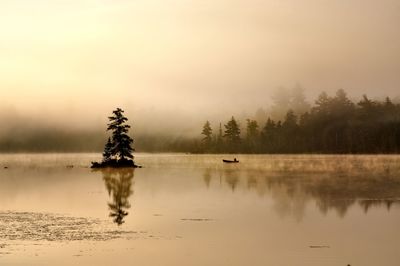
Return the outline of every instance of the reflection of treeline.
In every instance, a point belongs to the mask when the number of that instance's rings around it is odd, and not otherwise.
[[[288,110],[285,117],[281,120],[274,120],[269,118],[262,124],[252,119],[247,119],[244,131],[237,120],[233,117],[223,125],[219,124],[217,129],[212,128],[208,120],[204,125],[201,133],[203,137],[201,142],[194,147],[195,151],[201,153],[223,153],[227,152],[258,153],[396,153],[400,152],[400,104],[395,104],[388,97],[383,101],[373,101],[366,96],[360,101],[355,103],[349,99],[343,90],[338,90],[333,98],[325,93],[320,94],[316,101],[314,106],[307,111],[298,115],[292,110]]]
[[[311,173],[303,174],[283,171],[279,172],[271,172],[263,170],[250,169],[246,170],[224,169],[205,169],[203,175],[203,179],[206,186],[211,189],[216,186],[224,185],[234,193],[238,190],[244,190],[253,191],[259,195],[271,197],[274,203],[275,210],[282,216],[293,215],[298,219],[302,219],[308,202],[312,201],[315,202],[318,209],[322,214],[326,214],[334,210],[340,217],[344,217],[351,206],[357,205],[366,213],[373,207],[383,207],[389,210],[395,205],[400,206],[400,199],[398,196],[400,192],[400,180],[398,177],[399,172],[368,172],[364,171],[354,173],[332,172],[328,174],[318,173]]]

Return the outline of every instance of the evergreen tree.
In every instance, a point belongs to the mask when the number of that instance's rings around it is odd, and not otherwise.
[[[258,136],[259,133],[258,128],[259,127],[257,121],[255,120],[247,119],[247,132],[246,136],[248,140],[256,140]]]
[[[339,89],[336,93],[335,97],[332,100],[332,108],[331,112],[335,114],[336,117],[345,116],[347,116],[354,111],[354,103],[348,98],[346,93],[343,89]]]
[[[261,137],[263,146],[266,152],[273,152],[274,150],[274,145],[276,145],[276,123],[271,119],[269,117],[263,129],[262,130]]]
[[[205,142],[203,143],[210,144],[212,141],[212,129],[209,121],[206,121],[206,122],[203,127],[202,133],[200,134],[204,135],[203,141]]]
[[[400,103],[389,98],[382,101],[369,99],[366,95],[356,104],[347,97],[345,90],[338,90],[333,97],[325,93],[320,94],[310,112],[299,114],[289,109],[282,121],[268,119],[260,134],[254,118],[247,120],[247,132],[245,140],[241,144],[239,125],[233,117],[225,126],[224,142],[218,142],[222,137],[222,127],[216,137],[215,147],[210,146],[208,151],[215,152],[284,153],[307,153],[311,152],[324,153],[400,153]],[[299,92],[299,102],[303,102],[304,98]],[[284,106],[285,96],[281,98]]]
[[[329,110],[332,99],[328,95],[326,92],[322,92],[318,97],[318,98],[315,102],[315,104],[316,106],[312,108],[312,112],[314,113],[318,113],[327,114]]]
[[[240,129],[238,124],[234,117],[232,116],[231,120],[225,125],[225,132],[224,136],[230,144],[236,144],[240,143],[241,140],[240,135]]]
[[[285,119],[282,125],[285,129],[292,129],[296,127],[297,127],[297,117],[292,110],[289,110],[286,115]]]
[[[113,143],[112,143],[110,138],[108,138],[108,140],[104,148],[103,157],[103,162],[109,162],[112,158],[112,153]]]
[[[299,128],[297,122],[297,117],[292,110],[289,110],[286,115],[284,122],[282,124],[281,137],[283,137],[283,141],[281,143],[281,148],[282,148],[284,152],[294,152],[298,150],[299,150]]]
[[[247,119],[247,125],[246,140],[247,148],[248,152],[256,152],[258,146],[257,143],[259,139],[259,128],[258,124],[256,120]]]
[[[126,158],[134,159],[132,153],[134,150],[132,147],[133,139],[127,135],[130,125],[125,124],[128,119],[123,115],[124,111],[118,107],[117,109],[113,111],[113,116],[109,117],[110,122],[107,129],[108,131],[112,131],[112,140],[113,146],[110,150],[112,156],[116,156],[120,160],[126,160]]]

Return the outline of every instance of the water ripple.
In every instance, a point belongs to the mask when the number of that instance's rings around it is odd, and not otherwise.
[[[129,231],[117,230],[109,228],[108,222],[98,219],[79,217],[73,217],[48,213],[24,212],[16,212],[8,211],[6,212],[0,212],[0,240],[7,241],[7,240],[28,241],[77,241],[81,240],[98,241],[105,241],[131,235],[137,233],[134,231]]]

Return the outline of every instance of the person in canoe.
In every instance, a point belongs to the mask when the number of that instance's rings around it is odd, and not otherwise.
[[[239,163],[239,162],[235,157],[234,160],[229,160],[223,159],[223,162],[226,163]]]

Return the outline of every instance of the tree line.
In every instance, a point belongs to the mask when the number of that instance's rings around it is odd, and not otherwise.
[[[336,153],[340,154],[349,153],[400,153],[400,104],[393,103],[389,97],[382,101],[372,100],[364,95],[361,101],[355,102],[351,101],[344,90],[339,89],[333,97],[324,92],[319,95],[313,106],[303,113],[299,113],[289,109],[283,119],[275,119],[268,117],[261,123],[254,119],[247,119],[244,126],[233,116],[224,124],[220,123],[216,128],[212,128],[211,123],[206,121],[201,132],[202,139],[193,146],[193,151],[199,153]]]

